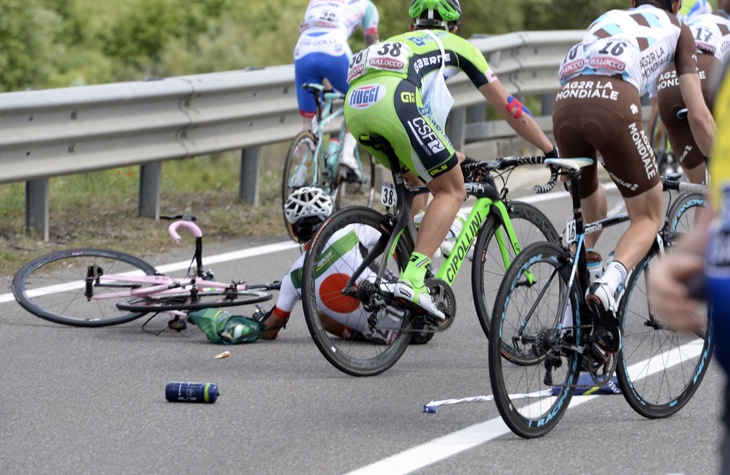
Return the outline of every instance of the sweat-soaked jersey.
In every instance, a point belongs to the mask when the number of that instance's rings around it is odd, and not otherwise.
[[[641,95],[645,93],[649,84],[657,77],[674,58],[682,26],[675,16],[665,11],[650,5],[643,5],[635,8],[624,10],[612,10],[602,15],[591,24],[581,42],[572,47],[564,58],[559,70],[560,85],[579,75],[585,76],[592,75],[617,76],[636,87]],[[692,67],[686,64],[682,60],[682,69]]]

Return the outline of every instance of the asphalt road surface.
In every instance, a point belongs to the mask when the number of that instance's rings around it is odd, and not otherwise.
[[[12,299],[7,279],[0,294],[0,348],[2,392],[0,407],[0,474],[252,473],[259,474],[429,473],[525,474],[576,473],[708,474],[718,472],[717,448],[723,432],[719,419],[725,377],[713,362],[694,399],[679,413],[666,420],[647,420],[635,413],[620,395],[574,397],[574,404],[555,430],[539,440],[522,440],[505,427],[493,402],[467,403],[443,406],[434,415],[422,412],[424,404],[434,401],[490,394],[486,341],[473,310],[468,270],[459,276],[454,289],[460,306],[455,324],[426,345],[410,347],[393,368],[374,378],[353,378],[330,366],[312,342],[299,305],[277,341],[226,347],[211,344],[195,326],[181,333],[166,331],[157,336],[141,330],[143,319],[115,327],[84,329],[53,324],[27,313]],[[219,279],[246,276],[252,283],[280,279],[298,255],[299,248],[280,237],[230,242],[205,247],[208,261]],[[164,389],[168,381],[216,382],[223,393],[214,405],[165,402]],[[538,204],[560,230],[571,209],[564,193],[554,192]],[[155,265],[187,264],[191,251],[184,244],[149,261]],[[618,229],[606,231],[601,241],[609,250]],[[150,321],[148,329],[164,329],[165,316]],[[213,357],[226,349],[232,352],[226,360]],[[250,313],[250,307],[236,313]]]

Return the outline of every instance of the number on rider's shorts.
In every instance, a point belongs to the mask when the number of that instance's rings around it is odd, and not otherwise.
[[[381,202],[384,206],[389,207],[394,207],[397,202],[397,198],[394,184],[383,181],[381,191]]]

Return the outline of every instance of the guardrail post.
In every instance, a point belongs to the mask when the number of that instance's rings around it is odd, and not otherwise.
[[[252,204],[256,206],[259,202],[259,189],[260,147],[253,147],[242,150],[241,157],[239,197],[242,201]]]
[[[541,100],[541,116],[552,116],[553,112],[553,108],[556,97],[555,92],[550,94],[546,94],[542,95]]]
[[[26,198],[25,221],[26,230],[34,232],[35,234],[43,237],[43,241],[49,241],[49,179],[45,178],[26,182]]]
[[[143,217],[150,217],[158,221],[160,214],[161,178],[161,171],[162,165],[160,161],[141,165],[139,187],[139,193],[138,216]]]

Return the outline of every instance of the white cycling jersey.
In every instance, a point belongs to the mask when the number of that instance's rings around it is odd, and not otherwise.
[[[718,60],[723,61],[730,58],[730,14],[721,9],[713,13],[698,16],[688,24],[695,40],[698,52],[702,54],[713,54]]]
[[[315,284],[318,308],[327,316],[348,328],[368,334],[367,318],[371,315],[363,307],[360,301],[354,298],[341,295],[342,290],[354,271],[362,261],[360,246],[371,247],[382,235],[372,227],[357,224],[347,226],[330,237],[330,244],[320,256],[317,267]],[[276,307],[290,314],[295,305],[302,297],[302,274],[305,255],[302,254],[282,281]],[[376,274],[367,267],[356,283],[368,278],[373,279]]]
[[[300,27],[300,36],[295,49],[294,56],[295,60],[300,58],[310,53],[323,53],[334,56],[340,56],[346,53],[349,58],[352,54],[348,42],[349,37],[361,26],[366,35],[376,35],[378,31],[379,15],[377,10],[371,0],[310,0],[308,7]]]
[[[650,82],[654,80],[674,58],[681,29],[681,25],[675,16],[651,5],[642,5],[635,8],[624,10],[612,10],[602,15],[591,24],[581,42],[571,48],[562,61],[559,71],[560,85],[577,76],[601,75],[606,76],[618,76],[638,88],[640,95],[645,93]]]

